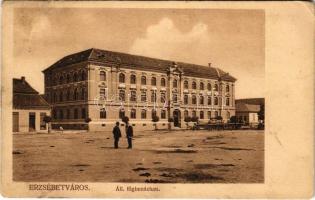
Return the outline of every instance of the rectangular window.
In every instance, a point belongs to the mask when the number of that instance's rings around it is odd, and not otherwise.
[[[146,91],[142,91],[141,94],[141,101],[144,102],[148,99],[147,98]]]
[[[166,101],[166,94],[167,93],[163,92],[161,94],[161,103],[165,103]]]
[[[161,112],[161,119],[166,119],[166,112],[167,111],[163,110]]]
[[[100,91],[100,97],[104,99],[106,99],[106,89],[105,88],[101,88]]]
[[[100,118],[102,119],[106,119],[106,110],[105,109],[101,109],[100,112]]]

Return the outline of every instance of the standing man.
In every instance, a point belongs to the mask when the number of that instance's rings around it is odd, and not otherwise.
[[[121,132],[119,126],[119,122],[116,122],[116,125],[113,129],[114,142],[114,146],[117,150],[118,146],[119,139],[121,136]]]
[[[133,131],[133,127],[129,125],[128,121],[126,124],[126,133],[128,144],[128,149],[132,149],[132,143]]]

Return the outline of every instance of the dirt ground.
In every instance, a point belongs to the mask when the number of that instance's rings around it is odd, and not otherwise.
[[[264,181],[264,131],[242,130],[244,131],[155,131],[142,132],[136,133],[133,141],[134,149],[126,149],[127,143],[125,136],[120,139],[120,149],[113,149],[113,139],[110,132],[102,133],[80,133],[24,134],[14,134],[13,163],[13,181],[29,181],[96,182],[136,182],[167,183],[260,183]]]

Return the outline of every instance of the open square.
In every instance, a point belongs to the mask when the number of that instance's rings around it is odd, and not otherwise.
[[[264,183],[264,131],[249,130],[229,131],[188,131],[152,131],[136,132],[133,142],[135,148],[127,149],[127,141],[124,134],[119,143],[119,149],[113,149],[113,138],[111,132],[80,132],[76,131],[60,133],[42,134],[13,134],[13,181],[20,181],[52,182],[56,181],[69,182],[135,182],[142,183],[146,182],[153,183]]]

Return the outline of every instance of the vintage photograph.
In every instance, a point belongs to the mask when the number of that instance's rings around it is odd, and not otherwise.
[[[13,39],[12,92],[13,182],[60,182],[149,183],[265,183],[265,96],[264,92],[265,76],[265,11],[260,9],[222,9],[138,8],[82,8],[16,7],[13,14]]]

